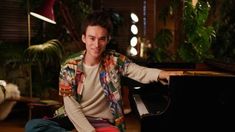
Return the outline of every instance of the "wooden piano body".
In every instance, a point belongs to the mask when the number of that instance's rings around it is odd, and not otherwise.
[[[163,85],[159,83],[143,84],[138,85],[137,82],[131,89],[131,103],[135,113],[139,116],[139,120],[141,125],[141,132],[147,132],[150,130],[154,132],[156,131],[179,130],[185,130],[189,131],[196,130],[221,130],[225,131],[230,129],[234,130],[235,122],[233,121],[235,117],[235,112],[234,108],[235,102],[235,75],[233,72],[229,72],[213,68],[213,70],[209,67],[203,65],[203,67],[199,66],[182,68],[174,67],[167,68],[166,70],[184,70],[185,74],[182,76],[171,76],[169,85]],[[164,65],[161,67],[159,67],[164,69]]]

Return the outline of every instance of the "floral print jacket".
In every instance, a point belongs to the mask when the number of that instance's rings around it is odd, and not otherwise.
[[[125,76],[125,73],[126,69],[131,62],[130,60],[123,55],[114,51],[105,51],[102,56],[102,59],[99,68],[99,74],[101,85],[107,98],[109,102],[109,105],[115,120],[114,121],[115,125],[121,130],[119,131],[125,131],[125,126],[122,105],[122,99],[120,90],[121,90],[120,78],[121,76]],[[59,80],[60,78],[59,89],[59,94],[63,96],[74,96],[78,102],[81,100],[82,96],[83,88],[83,84],[85,77],[83,70],[83,59],[86,51],[82,51],[71,57],[64,63],[62,65]]]

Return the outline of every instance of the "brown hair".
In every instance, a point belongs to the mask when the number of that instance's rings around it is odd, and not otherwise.
[[[86,30],[88,26],[100,26],[106,29],[107,29],[109,35],[111,35],[112,34],[113,26],[110,15],[107,11],[99,10],[100,11],[95,11],[87,16],[82,25],[81,30],[82,32],[80,33],[85,34],[86,32]]]

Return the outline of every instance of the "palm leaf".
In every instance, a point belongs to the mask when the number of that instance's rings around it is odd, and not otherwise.
[[[61,44],[58,40],[54,39],[52,39],[42,44],[32,45],[27,48],[24,53],[24,58],[25,58],[27,62],[38,63],[42,63],[46,65],[54,64],[56,60],[57,61],[60,61],[62,59],[63,49]]]
[[[39,67],[40,72],[43,72],[43,70],[46,66],[59,65],[61,60],[62,60],[63,52],[63,48],[60,42],[56,39],[52,39],[44,43],[35,45],[32,45],[27,48],[24,53],[24,59],[25,61],[34,65],[38,65]]]

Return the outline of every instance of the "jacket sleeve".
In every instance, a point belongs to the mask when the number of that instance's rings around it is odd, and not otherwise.
[[[73,93],[73,88],[74,88],[76,83],[75,82],[76,65],[72,63],[66,63],[65,65],[61,66],[61,69],[59,79],[59,95],[64,96],[71,96]]]

